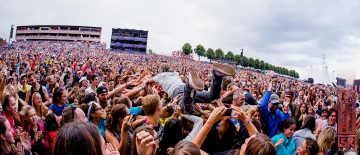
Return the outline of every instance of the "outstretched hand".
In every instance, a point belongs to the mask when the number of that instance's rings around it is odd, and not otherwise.
[[[213,110],[210,115],[208,119],[208,121],[211,121],[209,122],[214,123],[220,120],[220,118],[221,120],[226,111],[226,107],[224,106],[220,106],[222,107],[218,107]]]
[[[137,133],[136,138],[136,148],[139,155],[151,155],[155,153],[157,149],[158,145],[153,136],[149,133],[145,131],[140,131],[142,132]]]

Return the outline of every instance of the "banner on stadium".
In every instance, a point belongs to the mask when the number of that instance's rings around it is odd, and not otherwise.
[[[338,89],[338,145],[339,151],[347,152],[348,151],[355,151],[356,149],[356,92],[352,90],[342,89]]]

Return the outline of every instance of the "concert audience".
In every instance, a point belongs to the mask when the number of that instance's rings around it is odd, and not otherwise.
[[[1,105],[0,114],[0,154],[8,154],[69,155],[74,154],[115,155],[119,154],[144,155],[167,154],[171,155],[184,154],[198,155],[203,154],[277,155],[290,154],[309,155],[338,153],[336,140],[337,136],[337,90],[334,86],[321,84],[311,84],[304,81],[279,75],[268,74],[245,68],[239,68],[230,64],[200,62],[178,56],[172,57],[150,54],[112,52],[106,49],[104,44],[84,42],[46,41],[22,41],[13,43],[10,50],[2,49],[1,54],[4,62],[0,67],[0,98]]]

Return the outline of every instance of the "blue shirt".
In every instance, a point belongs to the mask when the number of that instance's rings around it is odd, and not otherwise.
[[[296,143],[296,148],[300,147],[305,139],[308,138],[310,138],[316,141],[316,137],[312,134],[311,130],[307,128],[306,128],[299,130],[295,132],[294,132],[293,136],[292,136],[294,140]]]
[[[105,134],[106,126],[106,119],[104,118],[102,119],[101,119],[97,127],[98,127],[100,133],[104,138],[106,140]]]
[[[283,133],[279,133],[281,134],[275,135],[275,136],[271,138],[273,144],[275,145],[281,138],[285,140],[284,141],[282,145],[281,143],[276,149],[276,154],[279,155],[295,155],[296,153],[296,146],[295,142],[293,138],[289,138],[285,137]]]
[[[267,90],[259,106],[261,124],[265,126],[267,135],[270,137],[272,137],[278,133],[278,128],[279,122],[284,120],[290,118],[290,116],[288,113],[284,113],[278,109],[273,113],[269,110],[268,106],[271,94],[271,92]]]
[[[49,108],[51,110],[57,115],[55,116],[61,116],[64,109],[64,108],[68,107],[68,104],[64,104],[60,107],[58,106],[54,103],[52,103]]]
[[[130,111],[130,115],[139,115],[142,111],[142,107],[140,106],[136,106],[138,107],[132,107],[128,110]]]

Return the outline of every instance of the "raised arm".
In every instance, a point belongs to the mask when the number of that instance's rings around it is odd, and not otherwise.
[[[236,119],[240,119],[248,131],[249,136],[251,136],[257,133],[258,133],[258,131],[254,125],[252,123],[248,117],[246,117],[246,115],[244,111],[240,108],[238,107],[234,107],[233,105],[232,110],[233,108],[233,113],[237,115],[235,118],[235,116],[231,116]]]
[[[210,115],[210,116],[204,125],[200,130],[193,140],[192,141],[193,143],[199,147],[201,147],[202,144],[206,138],[211,129],[214,124],[222,118],[226,111],[226,107],[217,107],[219,108],[215,108],[214,110]]]
[[[183,140],[188,141],[189,141],[193,140],[202,127],[203,125],[203,119],[199,117],[192,115],[183,115],[181,116],[193,122],[194,124],[193,128],[186,138]]]
[[[135,81],[130,81],[125,84],[121,85],[117,87],[113,90],[108,93],[108,95],[110,98],[115,95],[119,93],[125,89],[126,89],[128,85],[130,85]]]
[[[264,96],[260,103],[259,108],[260,111],[264,112],[268,110],[268,103],[270,99],[272,86],[272,82],[271,81],[268,87],[268,90],[266,91]]]

